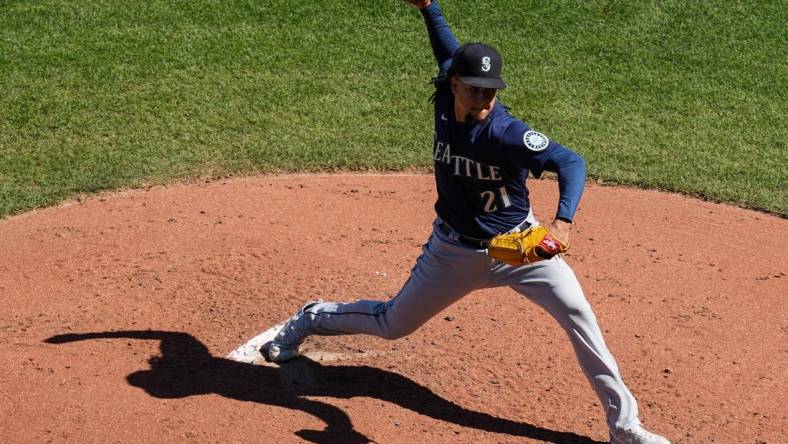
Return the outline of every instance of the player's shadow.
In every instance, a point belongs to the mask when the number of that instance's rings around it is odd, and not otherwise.
[[[465,427],[556,443],[584,443],[599,444],[600,442],[574,433],[555,431],[466,409],[441,397],[414,381],[395,373],[368,366],[326,366],[302,357],[278,367],[247,364],[212,356],[205,345],[189,334],[179,332],[157,331],[118,331],[59,335],[46,339],[46,343],[59,344],[92,339],[123,338],[161,341],[161,356],[149,359],[150,369],[137,371],[127,376],[129,384],[143,389],[152,396],[159,398],[179,398],[195,395],[213,393],[233,399],[279,406],[306,412],[319,418],[327,424],[325,430],[302,430],[295,433],[305,440],[318,443],[349,442],[370,442],[368,438],[354,429],[351,420],[345,412],[335,406],[308,399],[307,396],[344,398],[370,397],[390,402],[424,415]]]

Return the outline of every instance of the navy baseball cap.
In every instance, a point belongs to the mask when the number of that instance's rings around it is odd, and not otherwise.
[[[453,56],[452,71],[456,73],[463,82],[469,85],[485,88],[504,89],[506,85],[501,78],[502,61],[502,57],[496,49],[490,46],[480,43],[466,43],[458,48]]]

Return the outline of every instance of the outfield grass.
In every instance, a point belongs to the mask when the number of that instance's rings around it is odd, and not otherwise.
[[[81,193],[184,179],[285,171],[429,168],[432,133],[428,101],[435,69],[421,18],[416,11],[395,0],[369,1],[206,0],[125,2],[115,0],[0,1],[0,216],[54,203]],[[780,1],[639,1],[550,2],[443,0],[444,10],[460,40],[482,40],[497,46],[505,56],[504,75],[510,86],[500,97],[521,119],[587,157],[590,175],[598,180],[683,192],[788,216],[788,132],[785,117],[788,112],[788,12]]]

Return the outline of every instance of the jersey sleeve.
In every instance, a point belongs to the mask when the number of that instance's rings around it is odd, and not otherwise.
[[[421,9],[421,13],[424,18],[433,52],[440,71],[446,73],[450,67],[453,54],[459,46],[459,43],[443,15],[438,0],[433,0],[429,6]]]
[[[548,138],[543,134],[530,128],[522,122],[515,120],[505,131],[502,138],[502,145],[505,155],[516,168],[528,170],[538,179],[545,170],[557,173],[559,184],[559,200],[556,217],[572,222],[584,190],[586,175],[586,164],[584,159],[575,152]]]
[[[550,152],[559,144],[550,140],[543,134],[533,130],[527,124],[515,119],[508,126],[503,133],[501,139],[501,144],[505,155],[508,161],[518,169],[527,169],[538,179],[544,170],[548,160]]]
[[[550,156],[546,163],[546,170],[556,172],[558,176],[560,196],[556,216],[557,219],[563,219],[569,222],[572,222],[584,190],[586,175],[586,164],[584,159],[574,151],[570,150],[559,144],[556,148],[551,151]]]

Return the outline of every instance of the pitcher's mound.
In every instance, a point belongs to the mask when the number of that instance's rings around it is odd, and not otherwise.
[[[603,442],[608,438],[602,409],[580,371],[564,332],[537,307],[506,288],[471,293],[407,338],[395,341],[359,336],[309,338],[304,357],[282,366],[262,365],[251,340],[291,315],[305,300],[389,299],[402,286],[430,231],[435,196],[433,176],[414,174],[347,174],[258,177],[108,194],[0,221],[0,362],[0,435],[8,442],[508,442]],[[788,392],[788,227],[785,220],[755,212],[656,192],[588,185],[578,213],[567,258],[581,282],[647,426],[679,443],[786,443],[784,394]],[[528,181],[538,218],[550,220],[559,197],[555,181]]]

